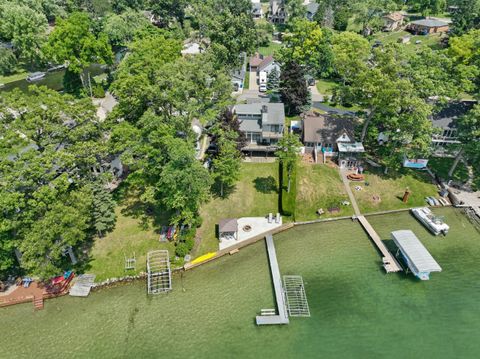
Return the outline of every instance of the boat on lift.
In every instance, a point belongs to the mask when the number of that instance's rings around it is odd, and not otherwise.
[[[433,213],[428,207],[421,207],[417,208],[410,209],[411,211],[416,218],[428,229],[435,235],[441,234],[445,235],[449,232],[449,227],[444,221],[442,217],[436,216]]]
[[[29,82],[31,82],[39,80],[45,77],[46,73],[44,72],[36,72],[29,74],[29,75],[26,80]]]

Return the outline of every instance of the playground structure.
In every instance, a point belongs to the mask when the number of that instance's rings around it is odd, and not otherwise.
[[[170,265],[169,254],[168,250],[158,250],[154,251],[147,252],[147,290],[148,294],[155,294],[166,293],[172,289],[171,272]]]

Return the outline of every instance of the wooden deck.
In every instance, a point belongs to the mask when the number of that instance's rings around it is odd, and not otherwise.
[[[364,216],[360,214],[357,218],[362,226],[373,241],[383,256],[382,261],[383,259],[383,266],[387,273],[396,272],[402,271],[402,268],[395,258],[390,252],[387,248],[384,243],[376,232]]]

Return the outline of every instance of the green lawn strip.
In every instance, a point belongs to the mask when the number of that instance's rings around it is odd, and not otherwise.
[[[378,32],[372,36],[372,44],[377,40],[381,41],[384,44],[393,42],[397,42],[402,37],[407,36],[411,37],[409,43],[402,44],[405,48],[408,53],[412,53],[419,49],[426,46],[434,49],[438,49],[441,47],[440,43],[443,35],[439,34],[423,35],[413,35],[406,31],[398,31],[394,32]],[[421,41],[421,43],[417,44],[414,42]]]
[[[121,213],[121,206],[116,209],[117,218],[117,222],[114,230],[103,238],[97,238],[92,249],[91,254],[92,259],[86,272],[95,274],[97,282],[110,278],[136,274],[146,271],[146,253],[151,250],[165,249],[169,250],[170,256],[174,256],[175,250],[174,242],[159,242],[159,233],[150,226],[145,229],[140,220]],[[134,251],[136,258],[136,270],[125,271],[124,267],[125,263],[125,256],[129,257],[133,256]]]
[[[283,216],[290,217],[295,222],[296,205],[297,183],[297,164],[292,171],[290,181],[290,191],[288,191],[288,174],[287,170],[284,166],[280,165],[281,177],[280,183],[281,191],[281,211]]]
[[[25,79],[28,75],[29,74],[25,71],[23,71],[12,75],[4,76],[0,76],[0,83],[2,84],[6,84],[17,81]]]
[[[349,216],[353,214],[353,210],[352,206],[343,206],[341,203],[349,200],[337,169],[328,165],[320,164],[312,164],[300,163],[298,167],[297,176],[297,190],[296,221],[307,221],[322,218],[344,216]],[[336,207],[340,208],[340,212],[332,214],[328,213],[327,208]],[[318,216],[317,210],[321,208],[326,212],[322,216]]]
[[[331,80],[320,79],[316,81],[316,87],[320,94],[325,95],[332,95],[333,93],[333,89],[336,84],[336,82],[332,80]]]
[[[248,90],[249,88],[250,72],[248,71],[246,71],[246,74],[244,79],[243,88]]]
[[[274,163],[242,163],[240,177],[234,189],[224,198],[217,197],[202,206],[200,213],[202,220],[202,224],[197,231],[197,237],[201,240],[193,253],[195,257],[210,252],[218,251],[218,240],[216,236],[216,226],[220,219],[259,216],[264,216],[270,213],[278,213],[278,193],[279,182],[278,173],[278,163]]]
[[[365,179],[369,186],[362,182],[356,183],[352,182],[350,185],[362,213],[374,212],[407,208],[425,205],[425,197],[438,195],[437,188],[429,179],[425,174],[417,172],[413,170],[403,170],[402,173],[395,174],[391,173],[387,176],[380,174],[365,172]],[[407,187],[409,188],[411,194],[407,203],[401,201]],[[355,190],[357,186],[361,187],[361,190]]]
[[[441,178],[445,180],[452,179],[456,181],[465,182],[468,180],[468,171],[463,162],[459,162],[453,174],[452,178],[449,178],[448,173],[454,161],[454,158],[440,158],[434,157],[429,160],[428,167],[436,174]]]
[[[259,46],[258,51],[260,54],[265,56],[272,55],[282,47],[282,44],[271,42],[270,43],[267,47],[260,47]]]

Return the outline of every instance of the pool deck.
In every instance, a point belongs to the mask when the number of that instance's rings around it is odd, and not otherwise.
[[[264,325],[287,324],[289,323],[285,300],[285,297],[276,254],[273,238],[274,237],[270,234],[266,236],[267,248],[270,266],[271,273],[274,287],[276,302],[278,310],[278,315],[262,315],[256,317],[256,325]]]

